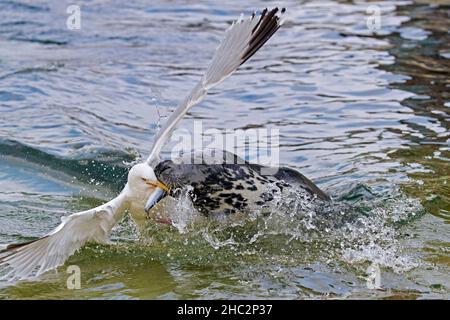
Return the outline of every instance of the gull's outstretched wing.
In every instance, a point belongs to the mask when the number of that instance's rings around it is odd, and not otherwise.
[[[85,211],[73,214],[62,218],[61,224],[48,234],[42,238],[25,243],[8,245],[4,250],[0,251],[0,279],[5,280],[12,281],[36,277],[47,271],[64,264],[67,258],[73,254],[85,244],[92,241],[103,243],[108,241],[108,237],[113,226],[122,218],[124,210],[123,194],[120,194],[118,197],[98,207]]]
[[[222,81],[229,76],[241,65],[257,52],[268,39],[278,30],[282,23],[281,16],[285,11],[284,7],[281,11],[277,8],[275,8],[270,11],[264,10],[259,17],[254,14],[250,17],[244,19],[243,17],[236,21],[226,30],[224,38],[217,49],[207,70],[199,82],[171,115],[161,130],[157,134],[150,155],[146,161],[151,165],[155,164],[153,162],[158,160],[159,153],[176,125],[187,112],[193,106],[202,100],[208,90]]]

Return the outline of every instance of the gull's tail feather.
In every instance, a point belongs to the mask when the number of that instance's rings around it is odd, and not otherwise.
[[[151,166],[157,161],[161,150],[176,125],[188,111],[192,107],[203,99],[209,89],[218,84],[228,77],[257,52],[271,37],[279,28],[283,22],[282,17],[286,9],[275,8],[269,11],[266,9],[258,16],[254,13],[251,17],[245,18],[242,17],[236,21],[226,30],[224,38],[217,49],[205,73],[199,82],[171,115],[164,125],[158,132],[155,138],[152,149],[147,161]]]
[[[28,242],[8,245],[5,249],[0,251],[0,280],[14,281],[38,277],[45,272],[63,265],[68,258],[88,242],[93,241],[103,243],[108,241],[109,234],[114,225],[120,220],[123,215],[123,211],[121,195],[118,197],[103,205],[93,209],[73,214],[62,218],[61,224],[50,233],[42,238]]]

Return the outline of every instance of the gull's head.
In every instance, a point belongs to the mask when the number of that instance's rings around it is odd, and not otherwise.
[[[163,183],[158,180],[153,169],[146,163],[141,163],[133,166],[130,170],[128,176],[128,184],[132,192],[138,197],[148,197],[144,210],[148,212],[159,201],[169,192],[169,188]]]
[[[141,163],[133,166],[130,170],[128,174],[128,180],[129,186],[133,189],[140,189],[145,190],[150,187],[154,187],[153,183],[157,182],[157,179],[153,169],[146,163]]]

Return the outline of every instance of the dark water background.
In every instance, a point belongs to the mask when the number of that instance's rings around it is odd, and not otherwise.
[[[450,298],[450,150],[449,146],[450,74],[450,6],[443,1],[266,1],[225,2],[191,1],[81,1],[82,23],[80,32],[66,29],[67,1],[0,1],[0,244],[40,237],[58,224],[61,215],[95,206],[115,195],[125,183],[127,169],[136,158],[147,156],[160,116],[165,118],[203,72],[227,25],[240,14],[280,4],[288,9],[288,20],[278,34],[243,68],[215,90],[182,121],[180,128],[190,128],[193,119],[202,119],[204,128],[280,128],[280,163],[300,170],[345,206],[340,214],[359,218],[331,230],[313,215],[305,215],[295,221],[274,216],[269,222],[253,222],[227,230],[204,225],[189,231],[150,225],[149,238],[140,241],[129,219],[122,222],[113,234],[118,246],[90,245],[71,258],[57,273],[51,272],[40,280],[9,285],[0,282],[0,298],[295,298]],[[66,290],[66,266],[76,264],[82,269],[82,290]],[[373,33],[366,27],[368,5],[377,4],[382,9],[381,28]],[[366,287],[367,268],[372,264],[381,268],[381,289],[373,290]]]

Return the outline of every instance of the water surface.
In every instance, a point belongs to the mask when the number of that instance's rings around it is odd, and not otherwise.
[[[336,199],[335,217],[325,220],[306,209],[300,217],[284,217],[276,213],[267,221],[257,220],[228,228],[204,223],[190,229],[150,225],[147,237],[141,237],[127,218],[114,231],[115,246],[90,245],[75,255],[56,273],[50,272],[38,281],[24,281],[11,285],[0,283],[0,299],[103,298],[107,299],[202,298],[403,298],[450,298],[450,184],[449,141],[450,7],[442,1],[423,0],[419,1],[282,1],[289,14],[285,25],[255,57],[191,111],[179,126],[190,130],[194,119],[203,120],[204,129],[280,128],[280,163],[299,170]],[[82,27],[78,32],[66,29],[67,1],[0,1],[0,244],[39,238],[58,224],[61,216],[98,205],[114,196],[124,186],[127,170],[136,159],[147,155],[158,126],[201,75],[229,23],[241,13],[280,3],[253,1],[231,4],[202,1],[81,1]],[[82,290],[67,290],[65,272],[68,265],[78,265],[82,271]],[[370,31],[366,25],[368,5],[378,4],[382,13],[380,30]],[[381,288],[375,291],[366,286],[367,268],[373,265],[381,268]],[[178,213],[182,221],[188,205],[182,202]]]

